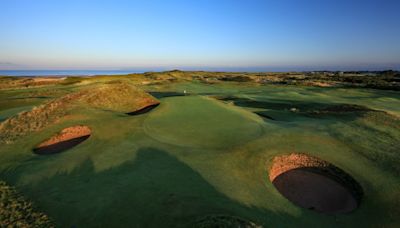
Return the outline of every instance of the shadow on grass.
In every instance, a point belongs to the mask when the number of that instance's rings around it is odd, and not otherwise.
[[[152,148],[145,148],[138,151],[136,159],[125,163],[117,167],[96,173],[92,163],[89,159],[69,174],[58,174],[48,179],[44,179],[37,183],[21,187],[22,191],[31,199],[61,227],[187,227],[191,227],[196,220],[207,215],[222,214],[237,216],[261,224],[279,219],[281,224],[288,222],[293,222],[293,218],[288,215],[283,215],[256,208],[245,206],[227,197],[218,191],[211,185],[198,173],[188,166],[166,152]]]
[[[89,135],[86,135],[74,138],[56,143],[46,146],[41,147],[37,147],[33,149],[33,152],[40,155],[49,155],[63,152],[72,148],[78,145],[86,140],[90,137],[90,133]]]
[[[229,97],[218,97],[217,99],[224,101],[230,101],[234,102],[234,104],[241,107],[260,108],[280,111],[289,110],[293,108],[295,108],[299,109],[303,111],[307,111],[312,110],[318,108],[324,108],[329,106],[330,105],[326,103],[312,102],[306,102],[291,100],[284,100],[276,99],[265,101],[252,100],[252,99],[228,96]]]
[[[158,99],[162,98],[171,97],[181,96],[185,96],[185,94],[180,92],[168,91],[164,92],[152,91],[154,92],[149,92],[150,94]]]
[[[386,112],[373,110],[363,106],[352,104],[326,103],[306,101],[271,99],[267,101],[260,101],[247,98],[243,98],[232,96],[223,96],[215,98],[222,101],[228,101],[233,102],[236,106],[250,108],[264,109],[265,110],[253,112],[256,114],[269,120],[292,121],[296,121],[299,117],[300,119],[309,118],[319,118],[338,119],[350,121],[364,116],[368,112],[372,112],[379,113],[383,115],[387,113]]]
[[[150,105],[136,111],[127,113],[125,114],[132,116],[144,114],[151,111],[152,110],[158,106],[159,106],[158,102],[157,104]]]
[[[372,202],[358,213],[340,216],[329,216],[321,215],[311,211],[301,210],[294,216],[281,211],[274,211],[242,204],[226,196],[210,184],[197,172],[190,167],[164,151],[153,148],[143,148],[138,151],[135,160],[128,160],[120,166],[97,172],[90,158],[69,173],[59,173],[31,184],[17,186],[20,192],[34,203],[37,208],[47,214],[56,223],[57,227],[193,227],[194,222],[209,215],[229,215],[239,217],[267,227],[340,227],[389,225],[397,223],[398,208],[391,204],[384,204],[380,199],[372,197]],[[4,171],[0,174],[8,183],[16,185],[21,177],[27,174],[27,169],[22,166],[12,170]],[[387,216],[387,209],[392,210],[391,214],[383,222],[382,217]],[[36,165],[35,169],[47,169],[46,165]],[[250,190],[252,186],[242,186]]]

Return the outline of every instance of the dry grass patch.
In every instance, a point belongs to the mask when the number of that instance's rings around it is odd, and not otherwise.
[[[42,213],[35,210],[30,202],[26,201],[15,189],[9,186],[4,182],[0,180],[0,227],[44,227],[54,227],[48,216]]]
[[[261,228],[263,227],[254,223],[241,218],[235,216],[225,215],[208,215],[196,221],[193,227],[198,228],[234,228],[232,227],[239,228]]]
[[[20,137],[24,136],[32,132],[38,131],[64,117],[76,106],[83,106],[119,112],[128,113],[137,111],[149,106],[159,104],[159,101],[147,93],[128,83],[117,82],[101,85],[69,94],[34,108],[30,111],[23,112],[0,123],[0,142],[9,144],[14,142]]]

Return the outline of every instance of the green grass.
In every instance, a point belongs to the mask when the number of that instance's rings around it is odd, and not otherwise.
[[[400,116],[400,94],[396,92],[362,89],[321,88],[286,86],[258,86],[234,83],[207,84],[185,81],[185,82],[144,85],[138,85],[146,91],[188,92],[194,95],[160,98],[161,105],[146,114],[131,116],[124,114],[124,110],[111,110],[97,106],[87,107],[83,101],[70,111],[69,118],[61,118],[58,122],[49,124],[40,131],[20,137],[12,144],[0,146],[0,177],[19,191],[41,211],[45,213],[60,227],[192,227],[200,220],[208,216],[222,215],[238,217],[268,227],[396,227],[400,224],[399,165],[400,158],[398,142],[400,135],[399,124],[386,116],[353,115],[353,114],[312,117],[288,110],[292,107],[314,110],[328,105],[353,104],[387,112],[394,116]],[[331,216],[319,214],[296,206],[280,195],[268,179],[268,169],[274,156],[293,152],[308,153],[330,162],[353,176],[363,188],[365,195],[359,208],[350,214]],[[92,129],[92,136],[80,145],[63,153],[43,157],[32,153],[34,146],[66,127],[82,123]],[[103,85],[101,79],[92,79],[97,81],[90,84],[77,86],[65,85],[69,90],[79,90]],[[213,96],[232,96],[247,102],[241,104],[216,100]],[[254,111],[268,112],[278,120],[269,120],[256,115]],[[3,93],[0,99],[6,99],[12,95]],[[13,113],[16,106],[3,110]]]
[[[184,97],[180,97],[163,99],[162,105],[153,113],[149,115],[144,124],[145,131],[148,135],[161,142],[168,143],[173,145],[194,148],[223,148],[232,147],[243,144],[259,136],[263,133],[261,125],[263,121],[255,115],[234,107],[219,103],[211,99],[208,99],[197,96],[188,96]]]

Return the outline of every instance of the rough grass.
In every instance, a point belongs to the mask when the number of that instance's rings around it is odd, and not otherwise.
[[[0,142],[9,144],[13,142],[19,138],[26,135],[31,132],[39,131],[45,127],[49,124],[54,122],[62,117],[67,113],[68,109],[67,104],[64,99],[56,99],[45,104],[33,108],[32,110],[23,112],[0,123]]]
[[[195,228],[262,228],[262,226],[261,226],[249,221],[247,221],[241,218],[233,216],[221,215],[210,215],[205,217],[198,220],[193,226]]]
[[[88,90],[81,92],[79,97],[79,101],[87,104],[92,107],[126,113],[136,111],[147,106],[159,103],[155,98],[141,90],[129,84],[123,83],[117,81],[117,82],[107,84],[99,86],[94,89]]]
[[[0,90],[5,89],[24,89],[32,87],[46,86],[59,84],[59,83],[63,81],[63,78],[55,78],[45,77],[41,78],[23,77],[0,77]]]
[[[400,175],[400,168],[399,164],[400,154],[398,153],[400,148],[399,144],[400,120],[398,117],[379,111],[369,111],[353,121],[344,122],[337,124],[338,128],[331,132],[331,135],[345,143],[356,152],[370,160],[373,161],[383,169],[389,170],[396,175]]]
[[[125,113],[137,111],[147,106],[160,103],[155,98],[132,85],[119,82],[114,83],[110,83],[83,90],[66,95],[60,98],[55,99],[45,104],[33,108],[32,110],[23,112],[0,123],[0,142],[5,143],[12,143],[20,137],[24,136],[31,132],[39,131],[48,125],[55,122],[66,115],[75,107],[78,106],[88,107]]]
[[[14,188],[9,186],[4,182],[0,180],[0,227],[44,227],[54,227],[48,216],[42,213],[35,210],[32,204],[24,199]]]

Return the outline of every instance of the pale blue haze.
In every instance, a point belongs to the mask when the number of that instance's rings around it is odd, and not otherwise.
[[[68,0],[63,1],[37,0],[1,0],[0,5],[0,69],[6,70],[55,69],[136,70],[170,69],[237,70],[258,70],[359,69],[364,70],[387,69],[400,69],[400,1],[392,0],[366,0],[362,1],[338,0],[281,0],[277,1],[237,0],[188,0],[156,1],[152,0],[132,1],[115,0],[103,1]]]

